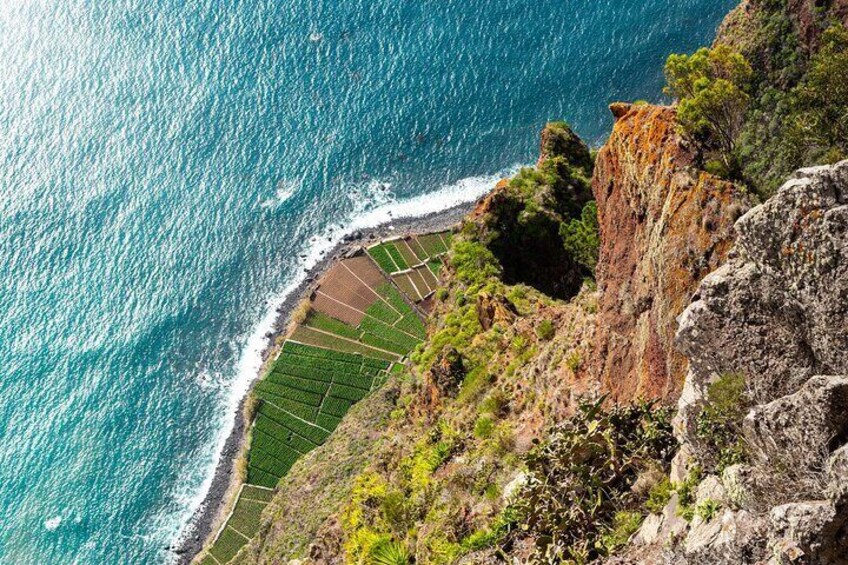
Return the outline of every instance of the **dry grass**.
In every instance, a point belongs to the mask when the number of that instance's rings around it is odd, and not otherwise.
[[[748,453],[754,470],[753,474],[755,495],[754,504],[757,509],[765,510],[778,505],[805,500],[819,500],[825,497],[827,482],[825,467],[829,454],[826,444],[813,449],[809,448],[809,438],[804,438],[802,430],[786,430],[788,442],[779,444],[771,437],[759,442],[747,442]]]
[[[287,334],[291,333],[296,325],[303,323],[306,319],[311,307],[311,299],[307,297],[299,302],[293,309],[290,316],[287,332]]]

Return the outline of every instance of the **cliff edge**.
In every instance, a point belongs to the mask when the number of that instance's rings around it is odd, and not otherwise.
[[[601,244],[596,277],[600,292],[596,342],[589,373],[617,403],[643,397],[675,400],[681,389],[687,366],[686,358],[675,350],[673,342],[677,327],[676,319],[688,303],[700,280],[723,262],[734,238],[734,221],[750,207],[750,199],[740,187],[694,167],[695,149],[677,132],[675,108],[647,105],[614,104],[611,108],[616,120],[611,136],[598,154],[592,187],[598,206]]]
[[[672,485],[677,491],[662,513],[648,517],[635,540],[636,546],[654,546],[656,552],[651,559],[637,549],[632,552],[642,563],[657,558],[669,563],[848,563],[848,308],[848,160],[835,165],[799,170],[768,202],[751,210],[736,223],[737,239],[728,262],[705,279],[692,303],[681,316],[677,342],[692,362],[674,424],[682,447],[672,468]],[[679,518],[683,503],[694,507],[691,524]],[[681,485],[687,484],[689,501],[681,502]]]

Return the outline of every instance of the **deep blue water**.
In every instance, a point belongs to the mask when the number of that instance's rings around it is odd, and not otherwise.
[[[605,105],[616,99],[659,99],[662,63],[668,52],[690,50],[709,41],[721,17],[737,0],[283,0],[248,2],[237,0],[0,0],[0,391],[0,564],[167,562],[167,550],[202,497],[236,401],[253,374],[268,322],[268,299],[278,300],[345,225],[367,225],[394,212],[418,212],[479,195],[499,172],[536,159],[537,132],[546,119],[566,118],[594,145],[602,141],[612,122]]]

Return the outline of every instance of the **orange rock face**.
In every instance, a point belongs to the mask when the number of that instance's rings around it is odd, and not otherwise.
[[[675,109],[646,105],[614,104],[611,108],[616,121],[611,137],[598,155],[593,182],[593,192],[598,204],[601,238],[601,247],[596,276],[601,294],[599,299],[594,353],[588,370],[615,402],[644,398],[677,399],[687,370],[687,360],[674,349],[673,340],[677,327],[676,318],[689,302],[701,279],[724,261],[734,237],[733,223],[749,207],[748,199],[735,185],[692,167],[694,156],[676,130]]]

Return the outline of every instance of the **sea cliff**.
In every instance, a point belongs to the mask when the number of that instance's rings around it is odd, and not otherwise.
[[[843,41],[846,3],[751,2],[730,13],[711,51],[671,60],[667,69],[672,105],[616,103],[611,106],[612,135],[594,152],[565,123],[552,121],[542,132],[538,162],[499,184],[456,224],[426,316],[426,334],[382,384],[353,407],[326,441],[303,457],[276,483],[253,536],[233,558],[234,563],[470,563],[535,562],[580,563],[843,563],[846,555],[846,482],[848,306],[848,171],[841,134],[802,127],[820,111],[843,111],[848,100],[819,96],[833,85],[819,71],[845,65],[848,40]]]

